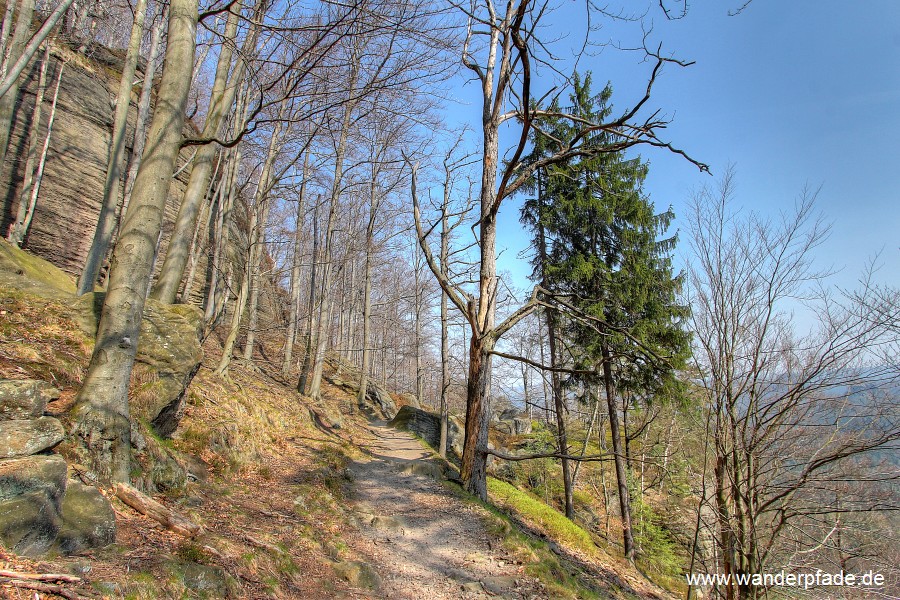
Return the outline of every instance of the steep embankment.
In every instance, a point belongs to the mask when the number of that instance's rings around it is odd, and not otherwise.
[[[65,576],[48,583],[0,577],[0,593],[23,594],[22,585],[77,597],[134,598],[314,598],[339,597],[404,598],[465,598],[656,597],[659,593],[625,564],[619,564],[598,548],[589,552],[547,534],[553,531],[538,512],[518,511],[519,525],[499,511],[474,500],[443,476],[453,470],[411,434],[391,429],[359,412],[345,372],[328,374],[322,402],[314,403],[294,391],[293,384],[256,367],[235,364],[227,381],[211,372],[220,350],[214,336],[205,342],[203,363],[183,399],[183,417],[170,438],[159,437],[143,422],[135,435],[136,481],[160,503],[201,527],[197,535],[179,535],[121,502],[104,489],[116,513],[116,544],[67,556],[27,559],[5,552],[0,555],[0,569]],[[40,379],[52,382],[62,393],[47,409],[64,421],[86,366],[93,342],[78,323],[83,309],[71,294],[71,280],[48,264],[20,253],[0,265],[0,379]],[[134,373],[131,397],[140,407],[164,389],[150,363]],[[74,463],[68,476],[85,477]],[[172,332],[159,330],[161,341]],[[374,403],[368,413],[380,412]]]

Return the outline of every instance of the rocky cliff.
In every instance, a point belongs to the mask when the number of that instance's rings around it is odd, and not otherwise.
[[[60,42],[53,47],[47,78],[50,86],[64,62],[57,109],[42,183],[31,228],[23,247],[73,275],[79,274],[93,237],[102,197],[122,55],[97,47],[87,57],[77,54]],[[30,128],[39,72],[40,55],[30,66],[21,87],[14,115],[14,123],[5,162],[0,167],[0,197],[2,204],[0,215],[0,234],[5,236],[15,216],[24,173],[27,133]],[[169,193],[161,249],[165,249],[186,183],[188,169],[184,169],[174,180]],[[131,154],[140,85],[134,87],[126,135],[126,153]],[[39,139],[44,140],[52,97],[52,88],[45,96]],[[189,161],[192,151],[184,150],[178,162],[180,167]]]

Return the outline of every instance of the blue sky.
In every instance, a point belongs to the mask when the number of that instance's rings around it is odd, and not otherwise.
[[[692,190],[714,182],[731,163],[737,170],[737,203],[746,209],[776,216],[780,210],[789,210],[805,185],[820,189],[817,207],[833,225],[830,240],[819,250],[820,265],[842,269],[835,282],[850,286],[868,258],[882,251],[880,279],[887,284],[900,285],[900,135],[900,3],[895,0],[862,0],[855,2],[828,0],[755,0],[738,16],[727,15],[740,1],[695,0],[686,18],[668,23],[656,9],[651,40],[679,58],[697,62],[689,68],[667,67],[657,84],[651,104],[674,119],[666,134],[669,140],[712,168],[713,177],[700,174],[694,165],[661,150],[646,148],[641,155],[652,163],[645,189],[660,210],[672,204],[677,215],[684,215]],[[607,49],[598,56],[582,59],[581,69],[593,71],[596,89],[608,78],[614,86],[613,105],[622,108],[640,96],[649,68],[637,55]],[[514,201],[502,208],[500,245],[506,247],[499,268],[511,271],[520,286],[529,268],[514,256],[527,243],[518,224],[518,211]],[[596,41],[611,39],[633,44],[640,29],[615,25],[595,34]],[[477,126],[479,106],[473,103],[453,109],[452,114]],[[564,22],[579,3],[562,0],[557,23]],[[473,84],[462,94],[475,93]],[[679,254],[690,249],[682,242]]]

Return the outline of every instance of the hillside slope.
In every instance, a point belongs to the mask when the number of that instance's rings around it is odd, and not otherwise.
[[[663,597],[661,593],[625,563],[613,559],[598,548],[592,556],[549,537],[540,522],[527,523],[527,512],[517,517],[532,534],[498,510],[478,503],[442,475],[453,470],[410,434],[392,429],[359,413],[350,393],[325,381],[323,402],[315,404],[260,367],[235,364],[227,381],[212,372],[220,350],[213,335],[204,346],[205,358],[187,393],[183,419],[171,438],[161,438],[144,428],[140,464],[153,497],[203,528],[195,538],[178,535],[112,497],[118,528],[115,545],[71,556],[29,560],[7,553],[0,554],[0,568],[22,572],[72,574],[78,579],[58,584],[65,597],[152,598],[320,598],[329,597],[454,598]],[[48,409],[64,421],[90,354],[92,342],[79,329],[68,277],[45,262],[19,254],[0,263],[0,379],[38,378],[53,382],[63,393]],[[131,385],[133,401],[154,388],[146,372],[137,371]],[[27,596],[13,581],[0,579],[0,592],[14,598]],[[181,471],[186,477],[167,480],[165,475]]]

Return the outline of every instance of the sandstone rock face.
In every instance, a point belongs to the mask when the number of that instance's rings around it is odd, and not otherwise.
[[[0,384],[0,421],[19,419],[36,419],[42,415],[48,402],[59,397],[60,392],[50,384],[36,380],[2,380]]]
[[[65,432],[60,422],[52,417],[40,417],[36,419],[21,419],[4,421],[0,422],[0,458],[8,458],[31,455],[53,447],[63,440]]]
[[[0,543],[18,554],[35,556],[47,551],[53,544],[61,525],[61,505],[66,485],[66,462],[57,455],[45,456],[33,456],[0,462]]]
[[[136,364],[146,366],[155,376],[155,380],[147,383],[148,390],[134,398],[130,407],[132,416],[152,423],[157,432],[163,436],[170,436],[175,430],[183,414],[185,388],[196,372],[202,358],[202,350],[200,344],[203,326],[203,315],[201,310],[191,305],[167,305],[148,299],[146,303],[141,328],[136,359]],[[105,293],[97,292],[79,297],[74,304],[81,328],[91,336],[96,334]]]
[[[64,554],[76,553],[86,549],[105,546],[114,542],[116,530],[115,514],[109,502],[96,488],[84,485],[76,481],[69,481],[61,506],[61,524],[54,547]]]
[[[393,427],[412,432],[420,436],[435,449],[439,448],[440,436],[440,416],[411,406],[403,406],[389,423]],[[455,453],[457,457],[461,457],[464,434],[463,428],[456,418],[451,417],[448,422],[448,451]]]
[[[80,59],[68,61],[62,77],[56,116],[42,183],[33,221],[24,248],[51,262],[69,274],[78,275],[82,267],[93,237],[100,206],[112,131],[113,107],[119,81],[118,64],[99,65]],[[15,215],[23,178],[28,130],[34,105],[39,69],[39,52],[24,76],[15,112],[6,163],[0,166],[0,235],[5,236]],[[189,169],[184,169],[174,180],[169,192],[163,231],[162,252],[167,247],[177,209],[185,187]],[[127,153],[132,146],[139,86],[135,86],[126,132]],[[44,113],[38,139],[43,143],[52,95],[48,93],[45,98]],[[54,52],[47,77],[54,80],[60,66],[60,59]],[[178,160],[179,167],[190,159],[191,149],[183,150]],[[58,52],[72,54],[72,50],[59,46]],[[162,255],[157,264],[162,265]]]

